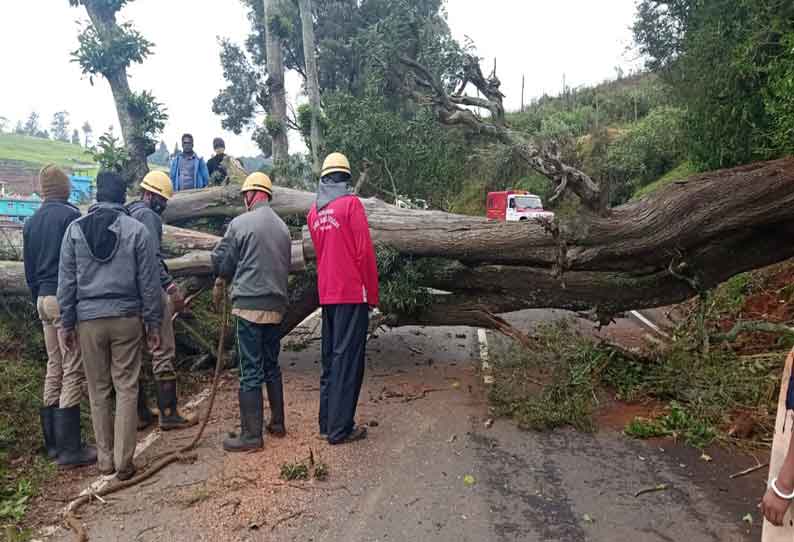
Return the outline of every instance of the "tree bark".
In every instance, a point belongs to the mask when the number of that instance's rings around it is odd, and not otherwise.
[[[263,0],[265,24],[266,29],[265,34],[268,78],[267,82],[271,103],[268,120],[269,125],[274,127],[270,134],[273,140],[273,158],[276,165],[286,162],[288,158],[287,113],[284,63],[280,37],[273,32],[274,18],[279,16],[280,12],[281,0]]]
[[[502,223],[433,211],[404,210],[373,199],[364,200],[374,240],[410,256],[439,258],[421,285],[451,294],[433,297],[433,304],[420,314],[390,316],[390,324],[486,325],[495,314],[523,309],[553,307],[589,312],[603,324],[622,311],[672,304],[701,293],[736,274],[794,257],[794,157],[705,174],[671,184],[651,196],[610,210],[607,215],[586,214],[569,221]],[[171,222],[202,216],[229,216],[242,210],[236,189],[212,188],[175,195],[165,218]],[[314,202],[314,194],[278,187],[274,192],[273,209],[281,215],[304,214]],[[208,248],[214,237],[167,227],[164,241],[172,255],[182,248]],[[25,293],[24,278],[20,263],[4,262],[0,264],[0,287],[4,293]],[[176,275],[185,276],[209,273],[207,253],[190,255],[168,263]],[[313,259],[313,248],[307,235],[295,244],[295,260]],[[303,314],[315,305],[310,299],[299,312]]]
[[[129,105],[132,92],[130,88],[126,69],[123,68],[114,73],[103,74],[110,85],[116,108],[123,139],[129,156],[129,162],[122,175],[129,186],[143,178],[149,170],[147,160],[148,154],[145,143],[139,136],[140,131],[130,113]],[[101,36],[105,37],[120,32],[114,12],[103,0],[85,0],[83,4],[91,21]],[[110,41],[108,37],[102,41]]]
[[[306,83],[311,111],[311,148],[314,174],[319,177],[321,168],[320,155],[322,151],[322,137],[320,125],[321,105],[321,99],[319,87],[315,40],[312,0],[299,0],[299,5],[302,27],[303,45],[306,73]]]

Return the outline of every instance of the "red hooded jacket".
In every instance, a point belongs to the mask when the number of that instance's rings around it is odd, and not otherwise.
[[[315,203],[308,214],[308,225],[316,253],[318,265],[318,291],[321,305],[348,304],[360,304],[365,303],[374,308],[379,302],[379,288],[376,258],[365,210],[358,197],[351,195],[338,198],[319,211]]]

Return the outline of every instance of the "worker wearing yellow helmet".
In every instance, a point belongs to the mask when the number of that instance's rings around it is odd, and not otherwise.
[[[280,325],[288,305],[288,279],[291,257],[291,241],[288,227],[269,206],[273,195],[272,182],[266,174],[258,172],[248,176],[241,188],[247,212],[233,219],[221,241],[212,253],[213,268],[217,276],[213,296],[217,306],[227,284],[231,284],[232,313],[236,318],[236,326],[240,373],[239,403],[241,432],[229,435],[223,442],[223,448],[230,453],[262,449],[264,445],[263,435],[264,419],[262,387],[266,387],[272,420],[266,426],[267,432],[277,437],[286,435],[283,382],[278,360],[281,334]]]
[[[307,220],[317,259],[318,290],[323,322],[322,343],[322,372],[320,382],[319,435],[333,445],[350,443],[367,437],[367,428],[355,424],[355,414],[364,376],[369,310],[376,307],[379,301],[378,275],[374,249],[364,206],[350,189],[351,173],[349,161],[343,154],[336,152],[329,155],[324,161],[315,204],[311,208]]]
[[[139,200],[128,205],[127,210],[131,216],[146,226],[152,237],[156,240],[157,256],[160,263],[160,281],[163,291],[163,316],[160,329],[160,346],[151,351],[152,359],[152,370],[156,383],[157,400],[159,411],[159,425],[162,430],[182,429],[194,424],[196,420],[183,417],[178,413],[177,386],[177,378],[175,366],[176,349],[173,322],[173,314],[185,310],[185,300],[183,292],[170,274],[163,258],[161,249],[163,225],[161,216],[173,195],[172,181],[164,171],[150,171],[143,179],[140,185],[141,196]],[[147,404],[143,383],[139,379],[138,410],[138,430],[146,428],[153,422],[153,416]]]

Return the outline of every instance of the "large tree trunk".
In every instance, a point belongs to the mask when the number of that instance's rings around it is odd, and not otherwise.
[[[269,131],[273,141],[273,153],[274,163],[278,165],[286,161],[288,156],[287,114],[285,78],[281,40],[272,30],[274,17],[278,16],[280,12],[281,0],[263,0],[265,25],[266,29],[265,34],[268,78],[267,82],[271,101],[271,106],[268,118],[268,125],[274,128]]]
[[[364,200],[374,240],[409,256],[438,258],[433,271],[422,279],[424,286],[452,294],[434,297],[434,303],[422,313],[390,316],[391,324],[458,324],[483,325],[493,321],[492,315],[527,308],[555,307],[590,312],[602,322],[625,310],[665,305],[685,300],[739,273],[794,257],[794,157],[701,175],[669,185],[653,195],[597,215],[588,213],[568,222],[498,223],[475,217],[399,209],[374,199]],[[221,187],[176,194],[165,218],[172,222],[200,216],[226,216],[240,212],[239,194]],[[304,214],[314,201],[314,194],[278,187],[274,193],[273,208],[281,215]],[[0,285],[7,294],[25,291],[21,264],[5,262],[0,267]],[[165,232],[166,244],[206,249],[214,239],[168,227]],[[207,253],[170,262],[177,275],[208,274]],[[303,240],[295,242],[295,260],[313,258],[312,244],[306,235]],[[316,301],[308,300],[298,312],[305,315]]]
[[[299,0],[299,5],[301,18],[306,75],[306,86],[308,93],[309,101],[312,111],[310,140],[314,174],[319,177],[321,167],[320,156],[322,149],[322,136],[320,126],[321,105],[316,54],[312,0]]]
[[[124,142],[129,155],[129,163],[122,173],[126,181],[130,186],[144,177],[149,170],[147,161],[148,151],[145,141],[140,137],[140,131],[136,125],[135,119],[130,114],[129,105],[132,92],[129,86],[127,73],[124,67],[113,73],[105,74],[111,89],[117,112]],[[104,0],[87,0],[83,2],[91,21],[98,31],[104,42],[110,42],[112,36],[120,32],[116,19],[114,10],[105,6]]]

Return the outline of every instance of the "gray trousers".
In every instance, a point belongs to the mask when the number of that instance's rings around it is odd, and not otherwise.
[[[141,364],[143,326],[139,317],[122,317],[83,321],[78,323],[78,332],[88,386],[93,426],[97,444],[98,466],[101,470],[112,470],[121,471],[129,469],[132,465],[137,436],[137,411],[138,381]],[[115,390],[115,418],[113,411],[113,396]]]

